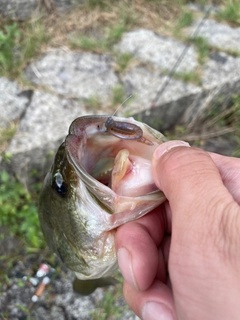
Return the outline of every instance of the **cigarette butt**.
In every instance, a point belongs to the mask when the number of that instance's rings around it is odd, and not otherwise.
[[[46,286],[50,281],[50,278],[48,277],[44,277],[42,281],[39,285],[36,291],[35,290],[35,294],[33,295],[31,300],[33,301],[31,302],[36,302],[38,299],[42,294]]]
[[[42,294],[46,286],[46,284],[45,284],[42,282],[41,282],[38,287],[36,291],[35,290],[35,295],[38,297],[40,297]]]

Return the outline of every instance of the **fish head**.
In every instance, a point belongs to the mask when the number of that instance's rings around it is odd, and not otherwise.
[[[82,280],[96,279],[111,275],[117,266],[117,262],[114,244],[114,238],[117,227],[127,222],[137,219],[152,210],[164,201],[165,197],[154,183],[151,171],[151,158],[156,147],[167,139],[161,133],[131,118],[121,118],[115,117],[110,121],[108,116],[87,116],[76,119],[70,126],[69,133],[64,142],[58,149],[52,168],[45,179],[40,196],[39,214],[40,222],[44,235],[50,247],[70,270],[74,271],[77,277]]]

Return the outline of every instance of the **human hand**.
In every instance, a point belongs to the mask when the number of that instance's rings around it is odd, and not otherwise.
[[[153,159],[153,174],[156,184],[165,194],[168,200],[162,205],[138,220],[124,225],[118,228],[115,239],[120,269],[125,279],[123,288],[125,299],[134,312],[144,320],[182,319],[186,320],[231,319],[240,319],[240,207],[240,159],[236,159],[205,152],[199,149],[185,147],[181,142],[171,141],[161,145],[156,149]]]

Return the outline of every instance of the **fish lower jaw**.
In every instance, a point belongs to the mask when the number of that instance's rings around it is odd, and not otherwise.
[[[92,266],[93,270],[95,270],[95,272],[90,275],[86,275],[76,272],[75,273],[76,277],[81,280],[87,280],[98,279],[104,277],[110,276],[118,267],[117,259],[112,260],[114,261],[109,261],[109,260],[102,262],[97,261],[96,264],[97,265]]]

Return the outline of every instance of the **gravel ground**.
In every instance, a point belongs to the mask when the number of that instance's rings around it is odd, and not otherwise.
[[[51,261],[52,265],[56,265],[55,257],[46,249],[35,253],[28,253],[21,242],[17,239],[9,235],[7,230],[1,229],[2,238],[0,242],[0,284],[0,319],[19,320],[29,319],[44,320],[48,319],[59,320],[68,319],[72,320],[77,319],[81,320],[100,319],[127,319],[136,320],[138,319],[127,307],[121,293],[121,283],[117,284],[115,287],[99,288],[89,296],[81,296],[73,291],[72,286],[72,282],[74,278],[73,274],[62,265],[57,265],[52,279],[37,302],[33,304],[31,300],[36,290],[29,280],[33,276],[36,274],[37,269],[42,262]]]

